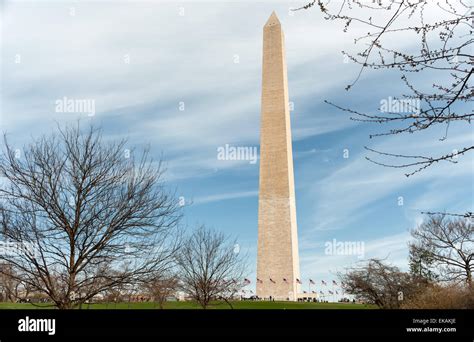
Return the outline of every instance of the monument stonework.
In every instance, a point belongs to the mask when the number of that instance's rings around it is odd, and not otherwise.
[[[262,82],[260,144],[260,167],[259,190],[257,277],[256,291],[260,298],[273,298],[277,300],[296,300],[299,292],[299,261],[293,165],[291,130],[289,107],[287,73],[284,40],[284,34],[280,23],[274,11],[263,28],[263,59]]]

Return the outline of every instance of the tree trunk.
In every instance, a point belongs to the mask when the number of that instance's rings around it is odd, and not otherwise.
[[[223,298],[225,302],[229,305],[231,309],[234,309],[232,303],[225,297]]]
[[[466,282],[469,287],[473,286],[472,285],[472,273],[470,267],[470,265],[469,262],[466,266]]]

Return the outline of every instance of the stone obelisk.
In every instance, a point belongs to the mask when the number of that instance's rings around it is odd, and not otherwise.
[[[289,107],[287,74],[283,30],[274,11],[263,28],[263,62],[262,81],[260,147],[259,209],[258,216],[257,294],[261,298],[269,298],[270,296],[276,300],[296,300],[299,289],[298,281],[299,277],[299,263],[295,198],[291,131]]]

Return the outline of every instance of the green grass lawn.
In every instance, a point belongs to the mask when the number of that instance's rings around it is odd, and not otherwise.
[[[235,309],[374,309],[376,306],[370,305],[347,303],[317,303],[295,302],[264,302],[242,301],[234,301],[232,303]],[[83,305],[82,309],[159,309],[159,305],[151,302],[135,303],[120,302],[122,303],[113,303],[87,304]],[[6,303],[0,303],[0,309],[51,309],[52,307],[46,304],[37,304],[41,306],[37,306],[27,303]],[[165,302],[165,309],[198,309],[202,308],[195,302],[187,301],[177,302]],[[214,302],[207,308],[212,309],[230,309],[229,305],[224,302]]]

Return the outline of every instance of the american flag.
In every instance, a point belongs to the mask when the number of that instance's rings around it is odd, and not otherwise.
[[[336,286],[338,285],[336,281],[334,280],[332,281],[333,285],[337,285]]]
[[[301,279],[296,278],[296,282],[299,284],[301,284],[303,283],[299,280]]]
[[[315,284],[315,282],[311,279],[309,280],[310,284]]]
[[[326,286],[328,284],[323,280],[321,281],[322,285]]]

